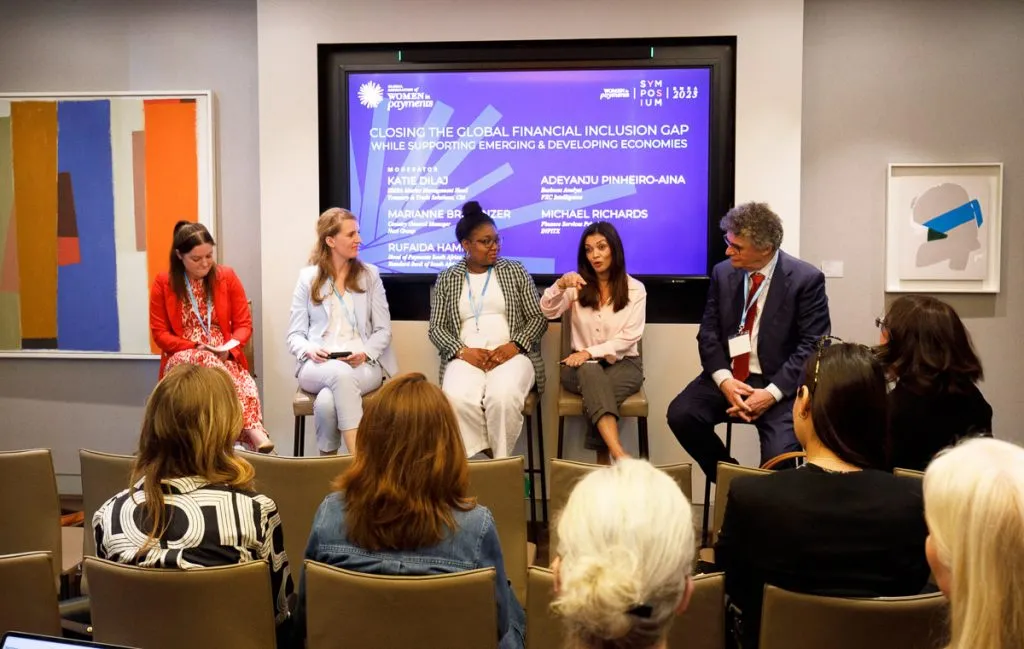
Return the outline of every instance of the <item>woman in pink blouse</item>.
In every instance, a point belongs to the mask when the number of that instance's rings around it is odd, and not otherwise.
[[[568,309],[571,313],[571,341],[573,352],[562,361],[561,382],[566,389],[582,395],[585,413],[592,423],[586,438],[586,448],[597,451],[598,461],[607,464],[609,459],[627,456],[619,440],[618,408],[625,399],[639,390],[643,382],[643,371],[638,346],[643,334],[646,314],[646,291],[642,283],[628,275],[621,240],[615,228],[608,222],[596,222],[586,228],[581,237],[578,253],[578,272],[568,272],[544,292],[540,305],[544,315],[551,319],[558,318]]]

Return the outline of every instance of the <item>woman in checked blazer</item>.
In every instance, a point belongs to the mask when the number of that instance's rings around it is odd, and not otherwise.
[[[438,350],[441,361],[441,384],[455,411],[468,457],[489,450],[493,457],[505,457],[511,454],[523,425],[522,406],[533,385],[541,392],[544,386],[544,371],[539,349],[540,340],[547,328],[547,321],[541,311],[536,286],[521,262],[499,258],[500,242],[494,220],[483,212],[479,204],[473,200],[463,207],[463,216],[456,226],[456,236],[465,251],[465,258],[441,273],[436,280],[432,297],[428,336]]]

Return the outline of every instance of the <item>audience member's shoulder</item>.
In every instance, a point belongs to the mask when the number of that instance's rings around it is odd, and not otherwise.
[[[454,517],[458,526],[467,530],[467,531],[482,532],[495,525],[493,517],[490,511],[487,507],[478,504],[467,511],[458,510],[454,510]]]

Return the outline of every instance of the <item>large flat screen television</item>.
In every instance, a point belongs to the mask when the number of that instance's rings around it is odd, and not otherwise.
[[[576,268],[575,243],[584,227],[595,221],[613,222],[622,237],[630,272],[638,275],[703,276],[707,267],[710,94],[710,70],[706,67],[492,71],[446,71],[351,73],[347,75],[350,209],[361,218],[362,258],[392,273],[435,273],[455,263],[463,252],[453,233],[463,203],[476,199],[497,223],[502,243],[502,255],[521,260],[532,274],[560,274]]]
[[[320,47],[321,208],[343,206],[358,215],[362,240],[360,258],[380,268],[390,295],[395,282],[424,286],[463,255],[454,231],[464,203],[476,200],[495,221],[501,238],[501,255],[521,261],[541,285],[576,267],[579,236],[594,221],[611,221],[622,237],[629,272],[648,285],[650,321],[693,321],[697,316],[711,266],[725,254],[716,222],[733,202],[735,40],[726,38],[611,41],[565,41],[354,46],[326,45]],[[425,304],[423,295],[405,290],[415,300]]]

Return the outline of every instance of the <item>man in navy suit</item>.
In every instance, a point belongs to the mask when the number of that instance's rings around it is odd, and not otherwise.
[[[714,431],[714,426],[732,417],[754,424],[758,428],[762,463],[784,452],[801,450],[793,432],[792,407],[804,364],[821,337],[830,333],[830,318],[823,274],[818,269],[780,250],[783,235],[782,220],[764,203],[748,203],[732,208],[719,223],[725,235],[727,260],[716,265],[712,272],[705,310],[697,337],[703,370],[669,405],[667,421],[676,438],[714,482],[719,461],[736,463]]]

